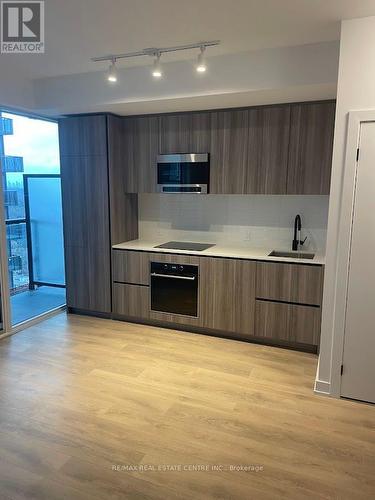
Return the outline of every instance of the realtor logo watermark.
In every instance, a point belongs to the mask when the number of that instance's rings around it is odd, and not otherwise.
[[[44,53],[45,49],[44,8],[44,1],[1,1],[1,53]]]

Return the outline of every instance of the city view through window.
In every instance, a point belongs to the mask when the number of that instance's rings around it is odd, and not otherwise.
[[[11,302],[12,323],[15,324],[65,303],[63,243],[62,228],[60,171],[59,158],[58,127],[57,123],[9,113],[0,112],[0,155],[2,182],[4,193],[4,209],[6,225],[8,260],[8,273]]]

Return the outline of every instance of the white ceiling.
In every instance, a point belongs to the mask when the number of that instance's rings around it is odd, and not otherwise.
[[[0,55],[0,60],[5,58],[12,59],[12,67],[19,70],[27,78],[37,78],[86,72],[100,69],[101,65],[90,62],[91,57],[105,54],[132,51],[147,47],[175,45],[219,38],[222,42],[220,47],[210,49],[209,53],[214,55],[335,40],[339,40],[340,20],[350,18],[375,15],[375,0],[46,0],[46,53],[42,55]],[[168,57],[180,59],[192,55],[179,53]]]
[[[263,49],[274,49],[276,58],[278,48],[304,46],[317,44],[317,53],[321,53],[320,42],[329,42],[340,39],[340,20],[375,15],[375,0],[45,0],[46,18],[46,54],[26,55],[0,55],[0,104],[51,114],[97,110],[118,112],[122,114],[184,109],[238,105],[250,105],[254,102],[273,102],[277,99],[290,100],[331,97],[335,95],[338,52],[330,49],[328,58],[321,55],[324,67],[317,80],[314,75],[308,78],[309,59],[304,64],[305,82],[300,82],[298,76],[280,88],[272,78],[255,87],[251,79],[241,72],[241,64],[249,64],[248,73],[263,70],[262,57],[269,58]],[[107,67],[107,63],[92,63],[90,57],[138,50],[148,47],[177,45],[220,38],[222,45],[206,50],[212,74],[206,76],[206,83],[198,84],[191,68],[188,75],[177,61],[196,58],[196,50],[163,55],[163,61],[169,68],[169,76],[157,85],[149,76],[149,69],[145,68],[139,73],[135,66],[148,66],[152,61],[147,57],[120,63],[126,72],[117,90],[101,89],[102,85],[107,86],[102,73]],[[233,73],[233,77],[220,85],[220,64],[223,57]],[[260,61],[256,71],[252,65],[253,58]],[[315,65],[320,63],[310,48]],[[277,67],[280,74],[285,73],[285,68]],[[263,74],[265,78],[270,71],[268,66]],[[93,76],[93,81],[87,78],[87,72]],[[55,100],[61,100],[59,105],[53,106]],[[209,76],[213,85],[208,89]]]

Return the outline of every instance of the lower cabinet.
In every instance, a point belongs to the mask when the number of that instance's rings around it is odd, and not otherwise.
[[[313,346],[317,346],[319,342],[320,332],[321,311],[319,307],[274,302],[270,301],[256,300],[255,317],[255,335],[261,338],[292,343],[303,344]]]
[[[118,283],[113,283],[113,313],[119,315],[147,319],[149,316],[150,305],[149,307],[149,292],[150,290],[148,286],[128,284]]]
[[[114,315],[165,324],[191,326],[207,331],[227,333],[229,337],[236,337],[283,345],[287,344],[311,350],[319,345],[321,316],[321,295],[324,269],[320,266],[312,266],[271,262],[260,262],[230,258],[147,252],[113,250],[113,292],[112,299]],[[174,263],[180,265],[189,264],[199,266],[198,308],[198,317],[193,317],[150,310],[150,262]]]
[[[254,335],[255,282],[256,274],[256,262],[226,258],[202,258],[200,265],[201,308],[201,325],[206,328],[238,333],[249,337]]]

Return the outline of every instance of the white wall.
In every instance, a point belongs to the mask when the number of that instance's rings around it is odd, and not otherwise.
[[[348,269],[337,269],[337,252],[338,233],[342,208],[342,197],[344,164],[346,149],[347,121],[349,111],[375,109],[375,17],[357,19],[342,21],[336,117],[332,173],[328,226],[326,263],[320,355],[316,384],[316,390],[338,396],[340,389],[340,370],[342,359],[342,326],[335,322],[334,315],[342,316],[345,312],[344,308],[336,312],[337,298],[337,276],[341,273],[346,273]]]
[[[254,248],[290,249],[293,233],[294,216],[298,213],[302,216],[303,234],[308,237],[305,249],[324,254],[328,211],[328,196],[276,196],[254,195],[203,195],[144,194],[139,196],[139,224],[140,238],[146,240],[153,239],[202,241],[226,244],[247,244]]]
[[[4,107],[34,111],[34,89],[32,80],[26,79],[24,75],[13,63],[13,58],[19,55],[0,54],[0,107]]]

